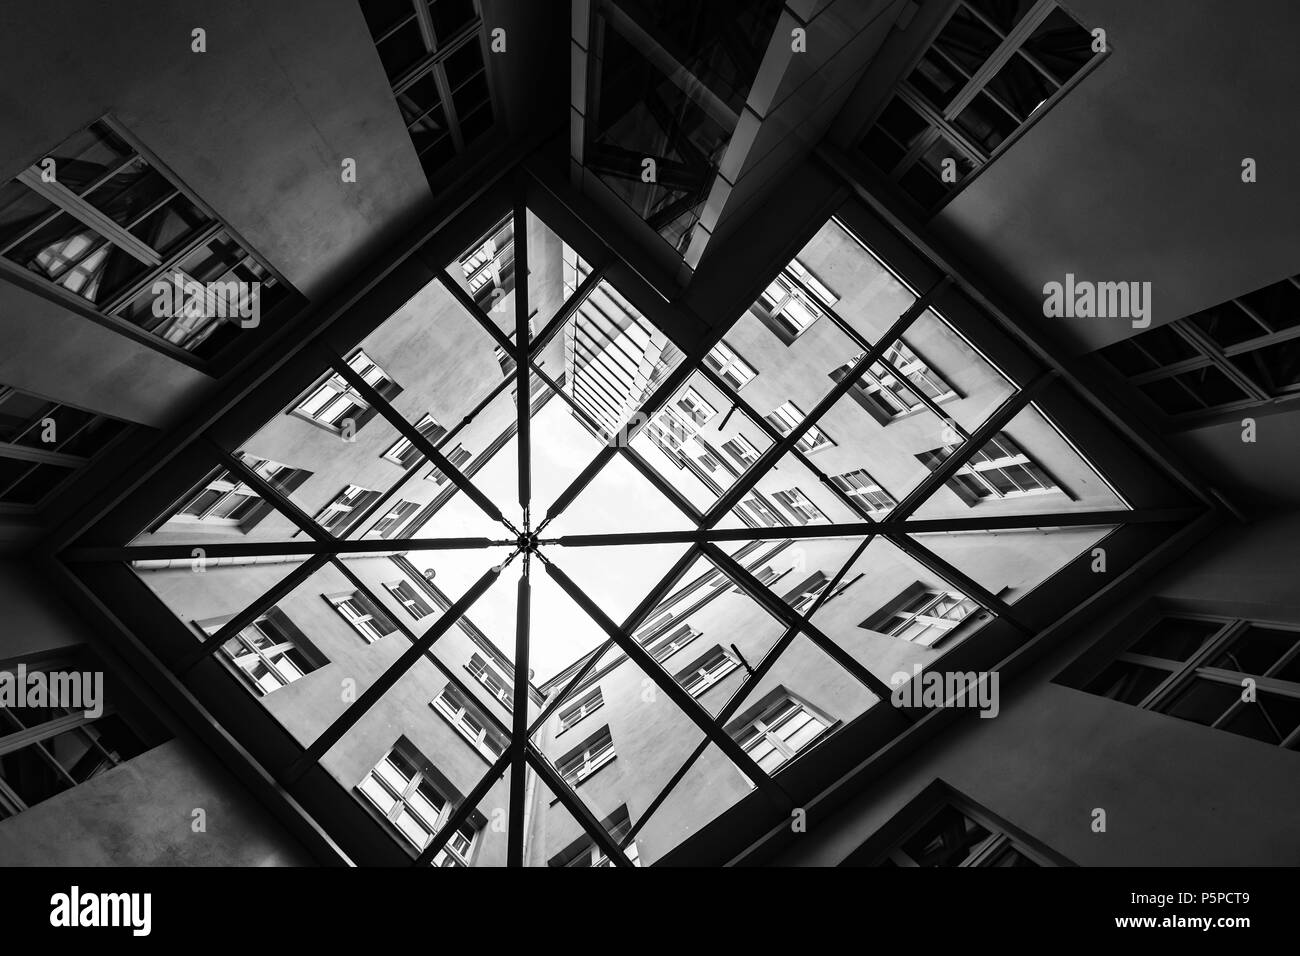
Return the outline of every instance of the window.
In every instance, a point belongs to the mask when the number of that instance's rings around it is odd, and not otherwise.
[[[314,518],[329,533],[339,536],[343,535],[357,523],[371,505],[381,497],[380,492],[367,489],[352,485],[348,485],[327,505]]]
[[[200,207],[110,124],[99,120],[59,145],[0,189],[0,256],[63,291],[84,300],[101,313],[125,321],[183,350],[209,357],[233,338],[242,319],[267,312],[287,296],[287,286],[214,217]],[[163,301],[153,289],[160,282],[179,294],[173,308],[154,310]],[[190,283],[202,283],[207,297],[190,295]]]
[[[926,407],[919,395],[923,395],[936,403],[959,397],[956,392],[900,339],[886,349],[883,357],[885,362],[873,363],[850,388],[849,395],[883,425]],[[838,382],[847,376],[863,355],[860,354],[851,361],[831,372],[829,376]]]
[[[596,687],[575,703],[560,711],[558,718],[559,728],[557,735],[566,731],[602,707],[604,703],[601,687]]]
[[[791,261],[763,292],[753,308],[756,315],[788,346],[823,314],[819,306],[833,307],[838,298],[823,285],[797,259]]]
[[[491,311],[496,301],[513,290],[515,278],[514,261],[514,218],[512,213],[506,215],[470,253],[461,259],[460,264],[469,290],[479,308],[486,312]]]
[[[432,181],[435,173],[492,130],[494,123],[492,99],[485,67],[481,26],[475,4],[456,0],[363,0],[360,6],[419,160],[437,193],[443,184]]]
[[[821,570],[814,572],[783,597],[784,601],[800,613],[804,613],[810,607],[817,597],[829,582],[829,578]]]
[[[385,587],[394,598],[398,600],[415,619],[420,619],[433,613],[433,607],[418,591],[409,581],[403,580],[395,583],[385,583]]]
[[[678,651],[699,637],[701,632],[693,629],[687,624],[683,624],[672,630],[666,630],[649,639],[642,642],[647,651],[657,662],[662,663]]]
[[[324,658],[279,609],[273,608],[222,645],[222,652],[259,696],[264,696],[312,672],[327,663]],[[209,635],[217,633],[224,621],[203,622],[199,628]]]
[[[860,469],[837,476],[831,476],[831,481],[842,491],[865,507],[873,516],[881,514],[891,509],[897,504],[896,500],[877,483],[865,470]]]
[[[273,507],[263,500],[258,492],[244,482],[235,472],[223,468],[217,470],[198,490],[192,493],[169,520],[200,521],[210,525],[224,525],[246,530],[257,524]],[[266,459],[253,459],[247,463],[255,472],[269,483],[287,494],[308,478],[312,473],[289,467]]]
[[[13,707],[0,705],[0,819],[4,819],[82,783],[143,752],[144,746],[127,724],[114,713],[111,702],[103,701],[103,714],[99,718],[86,717],[86,710],[60,706],[42,707]],[[26,665],[28,678],[38,672],[49,674],[84,671],[85,667],[61,658],[54,661]],[[8,662],[0,670],[14,675],[17,665]]]
[[[1160,618],[1092,676],[1082,681],[1068,681],[1079,689],[1124,703],[1293,750],[1300,750],[1300,632],[1287,627],[1247,620],[1193,616],[1167,616]]]
[[[422,455],[416,447],[406,438],[402,437],[381,456],[399,464],[404,468],[408,468],[422,459]],[[425,414],[416,425],[416,429],[434,445],[447,432],[432,416]]]
[[[1228,300],[1190,316],[1145,331],[1100,350],[1102,356],[1168,416],[1179,417],[1248,406],[1300,392],[1300,278],[1289,277],[1245,295]]]
[[[1014,840],[982,814],[972,812],[953,801],[940,806],[886,853],[877,865],[889,867],[1035,867],[1056,865],[1053,860],[1018,840]]]
[[[85,464],[125,429],[125,425],[117,421],[36,397],[0,384],[0,505],[12,506],[14,510],[29,510],[49,498],[57,486]]]
[[[729,674],[739,666],[737,659],[720,646],[715,646],[703,657],[682,671],[675,675],[675,680],[694,697],[698,697]]]
[[[738,435],[721,444],[722,449],[735,460],[742,470],[746,469],[759,459],[759,452],[749,440],[743,436]]]
[[[792,402],[787,401],[764,418],[782,435],[786,435],[793,431],[804,419],[804,413]],[[810,454],[836,444],[832,439],[816,426],[810,426],[796,443],[795,447],[806,454]]]
[[[862,622],[859,626],[928,647],[937,644],[968,617],[980,608],[976,603],[958,592],[929,588],[918,582],[907,589],[875,615]]]
[[[489,729],[487,720],[462,694],[449,685],[431,704],[491,764],[505,753],[507,741],[501,734]]]
[[[452,802],[445,797],[428,762],[402,737],[391,751],[366,775],[357,789],[377,811],[417,850],[423,850],[445,822],[452,810]],[[443,867],[468,866],[477,832],[467,824],[460,829],[434,858],[433,865]]]
[[[342,376],[336,373],[329,376],[308,395],[294,410],[295,414],[333,430],[357,432],[375,413],[368,402],[352,389]],[[400,390],[384,371],[361,350],[348,360],[349,366],[383,397],[390,398]]]
[[[453,467],[459,468],[472,457],[472,453],[458,444],[445,456]],[[425,476],[426,480],[433,480],[436,484],[440,485],[448,481],[447,476],[438,468],[434,465],[429,474]]]
[[[779,691],[773,701],[762,708],[758,715],[735,726],[729,732],[762,769],[770,773],[816,741],[831,725],[830,720],[814,712],[806,703],[783,691]]]
[[[487,689],[490,694],[509,710],[513,705],[513,693],[509,681],[479,654],[473,654],[467,668],[474,677]]]
[[[357,591],[349,594],[324,596],[331,605],[368,644],[397,631],[397,626],[383,609],[362,592]]]
[[[958,3],[950,17],[867,131],[858,148],[883,173],[924,209],[934,209],[964,185],[975,171],[993,159],[1074,80],[1096,59],[1090,33],[1055,3],[1001,3],[996,0],[970,0]]]
[[[793,488],[786,490],[773,492],[773,498],[786,508],[794,517],[798,525],[805,525],[811,522],[824,521],[828,520],[818,507],[808,499],[800,489]]]
[[[549,861],[548,865],[552,867],[612,867],[612,863],[589,836],[583,836]],[[601,824],[614,843],[622,845],[631,831],[631,821],[625,805],[620,807],[605,820]],[[636,843],[632,842],[622,847],[624,854],[633,865],[640,866]]]
[[[792,523],[785,519],[758,491],[750,493],[736,508],[736,512],[746,524],[752,527],[775,527],[788,526]]]
[[[743,359],[726,342],[720,342],[712,348],[705,358],[706,364],[734,389],[739,390],[755,378],[757,373],[755,369]]]
[[[609,727],[606,725],[559,760],[556,765],[558,772],[571,787],[576,787],[601,768],[613,760],[616,755],[614,751]]]
[[[999,432],[952,475],[945,484],[970,506],[985,498],[1003,498],[1046,493],[1061,490],[1040,466],[1026,455],[1005,432]],[[915,455],[932,472],[955,450],[952,445]]]
[[[699,395],[695,389],[688,387],[675,399],[676,409],[682,413],[683,417],[698,426],[702,426],[717,415],[716,409]]]
[[[372,534],[376,534],[385,538],[395,535],[403,525],[420,507],[418,503],[400,499],[370,530]]]

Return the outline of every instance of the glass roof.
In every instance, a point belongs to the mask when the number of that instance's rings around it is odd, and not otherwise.
[[[221,660],[252,701],[263,707],[422,864],[648,865],[745,799],[787,803],[782,776],[888,697],[898,675],[932,668],[1000,620],[1019,627],[1018,602],[1122,526],[1130,505],[1037,403],[1039,381],[1014,382],[937,309],[940,290],[912,289],[838,220],[827,221],[741,315],[698,341],[676,342],[542,220],[519,204],[456,256],[351,349],[335,353],[309,387],[228,453],[213,445],[209,472],[129,544],[129,559],[140,579],[193,631],[195,657]],[[398,745],[408,749],[445,806],[419,826],[380,804],[372,776]]]

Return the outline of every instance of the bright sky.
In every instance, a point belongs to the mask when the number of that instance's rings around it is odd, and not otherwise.
[[[546,527],[544,538],[567,534],[690,528],[690,520],[621,458],[615,458],[559,518]],[[563,570],[618,624],[622,621],[686,548],[685,544],[587,548],[545,547],[545,556]],[[605,634],[535,562],[530,574],[532,597],[530,663],[536,684],[546,681],[605,639]],[[574,418],[564,400],[556,396],[532,419],[532,523],[535,528],[551,504],[599,451],[601,446]],[[521,560],[518,556],[493,587],[473,605],[467,616],[509,657],[514,656],[517,585]],[[411,561],[420,569],[434,568],[436,584],[454,601],[485,571],[505,558],[512,548],[495,548],[490,550],[410,552]],[[485,515],[465,494],[457,493],[422,530],[417,538],[483,536],[506,539],[510,532]],[[512,439],[473,477],[474,484],[518,525],[517,496],[517,439]]]

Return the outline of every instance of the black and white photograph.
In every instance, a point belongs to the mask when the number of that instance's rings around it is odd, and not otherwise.
[[[860,870],[804,877],[850,899],[842,919],[889,915],[966,943],[973,924],[1173,942],[1196,932],[1229,947],[1284,918],[1270,909],[1300,860],[1300,478],[1300,2],[1260,0],[2,0],[0,36],[0,865],[18,895],[0,903],[7,932],[192,941],[200,913],[233,941],[303,940],[427,910],[485,916],[490,898],[563,893],[625,912],[638,886],[798,920],[790,875],[728,873],[655,888],[655,877],[435,874],[430,869],[617,868],[691,870]],[[897,873],[961,868],[1054,869],[1056,874]],[[829,904],[805,882],[801,909]]]

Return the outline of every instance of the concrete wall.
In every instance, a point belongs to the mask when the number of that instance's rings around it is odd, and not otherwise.
[[[1300,515],[1292,512],[1273,521],[1238,529],[1205,542],[1145,590],[1143,597],[1116,609],[1003,691],[1002,714],[991,720],[972,715],[855,797],[850,804],[793,843],[777,862],[793,865],[832,865],[846,857],[937,777],[993,813],[1080,865],[1260,866],[1300,864],[1300,821],[1293,799],[1300,782],[1300,757],[1277,747],[1112,701],[1050,682],[1065,665],[1149,598],[1162,598],[1175,608],[1291,624],[1300,623],[1294,583]],[[1107,833],[1092,832],[1092,809],[1106,809]]]
[[[0,823],[0,866],[312,866],[312,858],[202,747],[172,740]],[[205,832],[193,831],[201,819]]]
[[[0,865],[284,865],[310,862],[306,852],[230,773],[201,748],[183,739],[172,739],[75,788],[62,793],[0,823]],[[0,663],[97,644],[104,635],[96,633],[50,590],[47,582],[19,562],[0,562],[0,598],[5,608],[5,625],[0,631]],[[105,677],[106,697],[120,703],[126,691],[118,675],[110,669]],[[190,831],[192,809],[203,808],[208,812],[208,831],[202,835]]]

